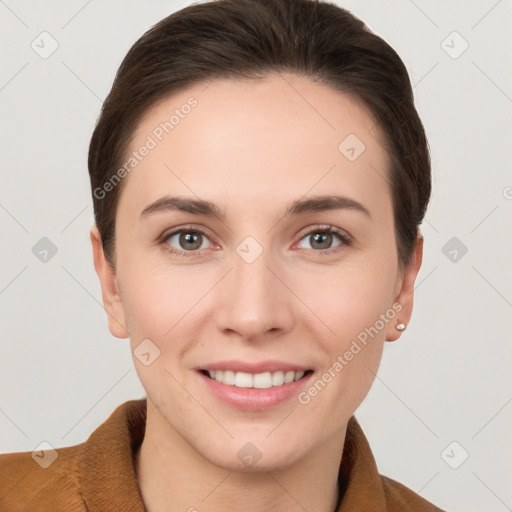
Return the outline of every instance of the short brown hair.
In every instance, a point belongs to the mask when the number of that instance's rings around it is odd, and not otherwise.
[[[422,123],[415,108],[411,84],[405,65],[395,51],[381,38],[369,30],[363,22],[348,11],[332,3],[313,0],[216,0],[189,6],[163,19],[141,36],[130,49],[118,69],[112,88],[105,101],[90,142],[88,162],[96,223],[108,261],[114,267],[115,222],[116,210],[124,180],[104,195],[97,194],[123,164],[130,141],[143,114],[158,101],[188,86],[218,78],[255,79],[269,73],[291,72],[325,84],[360,101],[374,117],[384,137],[384,145],[391,162],[389,180],[391,185],[396,238],[399,262],[403,268],[410,260],[431,193],[431,166],[428,144]]]

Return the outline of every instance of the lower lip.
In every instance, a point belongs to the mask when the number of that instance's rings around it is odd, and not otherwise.
[[[208,388],[215,396],[231,406],[242,410],[253,411],[263,411],[285,402],[296,396],[308,383],[314,372],[312,372],[295,381],[275,387],[261,389],[257,388],[249,388],[237,387],[233,385],[226,385],[207,376],[198,371],[199,376],[201,377]]]

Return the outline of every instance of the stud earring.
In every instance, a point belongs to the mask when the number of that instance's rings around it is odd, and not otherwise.
[[[406,329],[406,325],[403,323],[399,323],[394,327],[399,331],[404,331]]]

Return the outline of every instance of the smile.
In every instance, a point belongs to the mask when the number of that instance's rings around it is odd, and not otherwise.
[[[281,371],[257,373],[256,374],[238,371],[224,370],[202,370],[202,373],[223,384],[233,386],[240,388],[248,388],[263,389],[281,386],[298,380],[302,378],[307,374],[312,373],[312,370],[302,371]]]

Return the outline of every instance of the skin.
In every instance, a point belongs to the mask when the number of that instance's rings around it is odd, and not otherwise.
[[[193,95],[199,105],[139,163],[125,179],[116,217],[115,271],[107,263],[96,226],[90,230],[95,265],[112,335],[130,339],[132,352],[147,337],[160,349],[160,356],[147,367],[134,355],[134,364],[147,395],[148,406],[146,434],[135,463],[138,481],[148,511],[221,510],[269,511],[334,510],[338,495],[337,478],[348,421],[369,390],[375,378],[385,341],[395,341],[401,334],[395,327],[398,322],[408,323],[412,312],[414,282],[421,264],[423,238],[419,238],[408,268],[401,268],[398,261],[390,189],[387,181],[389,163],[378,128],[369,113],[352,98],[306,78],[288,74],[267,76],[259,82],[220,80],[190,87],[154,105],[139,123],[130,147],[130,152],[143,145],[149,133]],[[208,392],[195,367],[223,359],[261,360],[274,359],[308,366],[319,376],[348,350],[354,338],[398,302],[403,308],[306,406],[294,398],[267,411],[244,412],[227,405]],[[218,205],[227,217],[223,220],[173,210],[141,218],[143,208],[166,194],[205,199]],[[336,193],[360,202],[370,215],[353,209],[337,209],[282,217],[289,202],[308,196]],[[209,236],[199,238],[200,249],[194,256],[170,254],[165,246],[184,252],[191,250],[175,236],[158,243],[160,234],[188,224],[205,229]],[[305,231],[319,224],[335,226],[351,236],[352,244],[345,244],[335,234],[323,244]],[[348,134],[355,134],[367,147],[352,163],[337,148]],[[235,250],[250,235],[262,246],[263,253],[249,265]],[[236,455],[248,441],[262,453],[262,459],[249,468]]]

